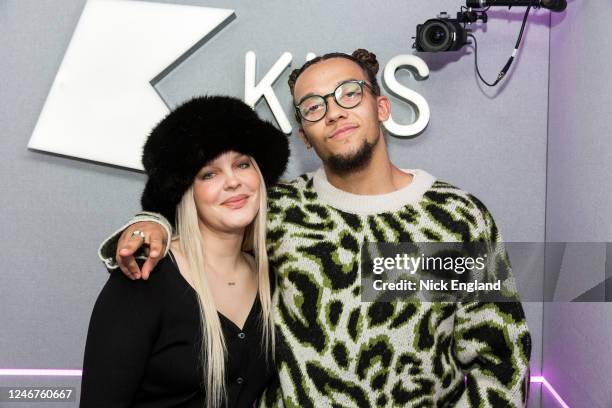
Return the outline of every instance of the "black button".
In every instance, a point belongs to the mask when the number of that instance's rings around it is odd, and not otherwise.
[[[245,337],[245,333],[241,332],[238,334],[238,338],[241,339],[245,339],[246,335]]]
[[[244,379],[242,377],[238,377],[236,381],[237,383],[241,385],[242,383],[243,385]]]

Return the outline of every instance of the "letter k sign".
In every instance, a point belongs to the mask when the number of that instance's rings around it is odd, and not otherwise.
[[[169,110],[152,85],[173,66],[235,17],[233,10],[124,0],[89,0],[86,4],[28,145],[28,148],[136,169],[143,169],[140,162],[143,143],[150,131]]]

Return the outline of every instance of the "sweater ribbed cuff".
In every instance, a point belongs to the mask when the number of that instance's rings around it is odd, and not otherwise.
[[[118,242],[121,235],[124,230],[134,223],[146,221],[155,222],[161,225],[165,230],[167,239],[163,256],[165,257],[169,252],[171,241],[172,226],[165,217],[157,213],[144,211],[138,213],[127,223],[118,229],[105,240],[101,244],[98,250],[98,256],[109,270],[113,270],[118,268],[116,257]],[[147,258],[142,249],[139,249],[135,255],[136,259],[145,259]]]

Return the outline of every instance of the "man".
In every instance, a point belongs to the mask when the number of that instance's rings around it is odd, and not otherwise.
[[[374,54],[359,49],[353,55],[333,53],[314,59],[292,73],[289,82],[300,126],[299,133],[308,148],[313,148],[324,164],[322,168],[269,191],[268,249],[270,262],[277,275],[277,289],[274,296],[277,330],[276,364],[279,370],[279,386],[269,388],[262,402],[267,406],[335,407],[403,406],[518,407],[526,403],[531,340],[520,303],[361,302],[360,247],[365,242],[496,241],[501,240],[493,218],[481,202],[468,193],[439,181],[423,170],[400,170],[390,162],[382,126],[390,114],[390,101],[381,94],[375,77],[378,67]],[[162,253],[169,236],[157,221],[132,224],[123,233],[116,258],[124,272],[134,278],[146,278]],[[150,245],[150,255],[140,271],[133,256],[144,240]],[[102,249],[110,266],[116,243],[110,239]],[[148,219],[146,214],[135,220]]]

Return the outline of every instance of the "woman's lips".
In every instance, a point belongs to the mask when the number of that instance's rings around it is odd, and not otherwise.
[[[230,198],[222,203],[223,206],[233,209],[238,209],[243,207],[246,203],[249,197],[249,196],[245,194],[241,194]]]

